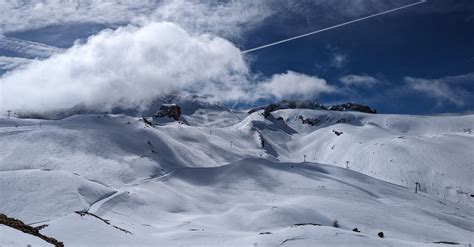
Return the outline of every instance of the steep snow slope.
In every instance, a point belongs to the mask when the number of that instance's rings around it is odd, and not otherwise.
[[[190,244],[213,245],[305,246],[317,244],[336,245],[351,243],[362,246],[370,245],[407,246],[433,245],[438,241],[450,241],[466,244],[474,242],[473,183],[473,135],[469,132],[474,122],[474,116],[428,117],[385,115],[309,110],[282,110],[274,112],[266,119],[256,112],[248,116],[215,109],[199,109],[183,117],[191,126],[172,122],[152,127],[139,119],[120,115],[78,115],[58,121],[0,118],[0,211],[29,223],[50,224],[40,232],[71,245],[167,245]],[[423,193],[413,194],[414,182],[421,183]],[[376,236],[379,231],[385,232],[384,240]],[[87,211],[93,214],[78,215],[75,211]],[[361,233],[350,231],[357,226]],[[312,223],[299,226],[292,225],[301,223]]]
[[[286,161],[302,161],[305,154],[307,161],[316,162],[346,167],[386,181],[405,186],[414,188],[416,182],[420,183],[422,191],[467,204],[473,204],[474,186],[474,137],[471,130],[474,126],[474,116],[441,116],[435,117],[367,114],[354,112],[336,113],[327,111],[305,110],[283,110],[272,113],[272,121],[266,126],[287,125],[285,132],[289,134],[282,134],[284,128],[264,128],[261,133],[273,144],[273,148],[280,149],[278,159]],[[313,124],[303,124],[303,119]],[[253,117],[259,119],[258,115]]]

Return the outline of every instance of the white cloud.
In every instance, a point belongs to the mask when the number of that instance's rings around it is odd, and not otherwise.
[[[457,84],[466,83],[473,83],[474,81],[474,73],[467,73],[469,74],[465,74],[453,76],[449,76],[442,78],[436,80],[439,81],[443,83]]]
[[[250,72],[240,50],[227,40],[211,35],[192,35],[175,24],[167,22],[154,22],[141,26],[132,25],[114,30],[105,30],[98,34],[89,38],[85,44],[77,44],[64,52],[43,60],[35,60],[3,75],[0,79],[0,92],[2,107],[15,110],[38,111],[71,107],[78,104],[84,104],[90,107],[108,109],[113,106],[121,106],[134,107],[143,106],[160,95],[179,92],[183,94],[209,94],[215,96],[214,100],[225,102],[234,101],[246,101],[251,102],[259,98],[310,98],[323,93],[331,93],[336,90],[323,79],[290,71],[259,82]]]
[[[293,15],[316,22],[323,20],[339,21],[348,17],[354,17],[389,9],[404,4],[398,2],[386,0],[342,0],[338,1],[316,0],[282,1],[256,0],[151,0],[96,0],[92,1],[74,0],[28,0],[26,1],[0,1],[0,33],[34,29],[52,25],[59,25],[72,23],[128,24],[138,17],[151,18],[152,21],[168,21],[176,23],[191,33],[194,29],[221,35],[239,35],[240,30],[250,28],[271,16],[279,18],[287,18]]]
[[[209,93],[217,95],[222,99],[235,99],[242,96],[247,82],[248,69],[238,49],[225,39],[207,35],[191,35],[175,24],[169,23],[151,23],[142,27],[132,26],[123,27],[114,31],[106,30],[90,38],[86,44],[74,46],[63,54],[59,54],[42,61],[37,60],[24,67],[5,74],[0,80],[2,103],[5,107],[16,109],[41,110],[68,107],[81,103],[88,105],[100,105],[108,107],[119,102],[123,104],[139,104],[159,95],[178,90],[189,92]]]
[[[23,66],[30,63],[33,60],[22,58],[16,57],[12,57],[0,56],[0,69],[3,70],[11,70],[21,66]]]
[[[420,92],[436,100],[440,105],[444,102],[449,102],[454,104],[460,107],[464,105],[466,100],[472,98],[473,94],[469,92],[461,87],[460,88],[460,84],[467,83],[474,83],[474,73],[462,75],[446,77],[437,79],[427,79],[421,78],[405,77],[405,81],[406,81],[410,89]]]
[[[269,2],[265,0],[248,0],[212,1],[166,0],[158,8],[149,15],[152,20],[157,21],[168,21],[178,24],[190,32],[205,32],[214,34],[225,37],[239,37],[242,31],[253,28],[272,14]]]
[[[374,87],[374,86],[382,83],[383,82],[378,79],[373,77],[365,74],[361,75],[356,75],[352,74],[341,77],[340,80],[342,84],[348,87],[354,86],[358,87],[359,86]]]
[[[129,0],[114,0],[82,1],[75,0],[71,1],[35,0],[29,0],[27,1],[0,1],[0,32],[17,31],[39,28],[44,26],[62,24],[76,22],[122,23],[128,22],[140,14],[145,14],[156,8],[159,2],[152,0],[143,0],[139,1]]]
[[[35,60],[3,75],[0,79],[0,92],[2,108],[29,110],[46,110],[70,107],[77,104],[107,108],[120,104],[129,106],[144,105],[156,96],[178,91],[183,93],[213,94],[219,101],[252,101],[259,97],[288,98],[300,97],[309,98],[325,93],[332,93],[336,90],[323,79],[290,71],[274,76],[259,83],[251,73],[239,49],[225,39],[219,37],[239,37],[241,31],[258,24],[278,9],[273,7],[274,2],[264,0],[252,1],[193,1],[189,0],[141,1],[124,0],[70,1],[31,0],[22,2],[6,1],[0,2],[0,32],[26,30],[52,25],[79,22],[120,23],[133,23],[114,30],[105,30],[90,38],[83,44],[77,44],[71,48],[44,60]],[[336,54],[335,58],[336,66],[343,66],[347,58],[344,54]]]
[[[11,51],[31,57],[39,57],[41,58],[48,57],[55,54],[63,52],[64,50],[59,48],[39,43],[30,41],[23,40],[2,36],[0,34],[0,49],[3,49]]]
[[[241,31],[263,20],[271,14],[270,6],[265,0],[251,1],[216,1],[194,0],[106,0],[84,1],[79,0],[65,1],[43,0],[31,0],[27,1],[0,1],[0,33],[28,30],[53,25],[60,25],[70,23],[91,23],[114,24],[125,24],[146,21],[164,22],[163,21],[176,23],[189,32],[195,33],[197,31],[201,33],[206,32],[228,37],[238,37]]]
[[[295,98],[311,98],[318,95],[322,93],[331,93],[335,91],[335,88],[332,86],[327,84],[326,80],[319,78],[315,76],[311,76],[291,71],[288,71],[287,73],[274,75],[269,81],[259,84],[257,92],[260,97],[266,97],[271,96],[278,99]]]

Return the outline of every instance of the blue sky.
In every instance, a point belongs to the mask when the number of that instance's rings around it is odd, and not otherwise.
[[[426,3],[407,9],[251,53],[244,56],[246,68],[242,69],[237,61],[238,72],[225,73],[225,80],[231,80],[226,84],[183,84],[187,88],[195,88],[199,94],[201,86],[203,93],[213,92],[208,88],[231,87],[236,80],[230,77],[241,72],[248,81],[234,94],[244,94],[247,87],[254,91],[251,85],[263,81],[268,83],[257,91],[273,91],[269,97],[259,92],[260,102],[277,100],[281,98],[309,98],[328,104],[351,101],[368,104],[383,113],[426,114],[455,113],[469,113],[474,111],[474,2],[467,0],[431,0]],[[21,85],[13,78],[26,78],[18,72],[21,64],[29,64],[33,59],[46,60],[53,54],[64,52],[76,42],[86,43],[89,36],[99,33],[106,28],[116,29],[136,21],[136,16],[143,15],[147,21],[171,21],[191,34],[197,33],[214,35],[229,41],[236,47],[243,50],[347,21],[414,2],[405,0],[393,1],[281,1],[267,2],[204,1],[190,2],[170,0],[168,6],[159,1],[145,1],[141,6],[102,5],[88,6],[88,12],[78,6],[42,5],[42,11],[33,10],[34,5],[9,6],[12,15],[0,29],[4,36],[0,43],[0,73],[17,70],[14,76],[4,79],[4,84]],[[302,86],[292,94],[286,95],[281,92],[291,90],[292,80],[302,80]],[[25,72],[42,70],[46,73],[52,73],[44,66],[39,69],[26,69]],[[162,38],[164,34],[158,34],[150,43]],[[77,103],[84,98],[91,98],[81,93]],[[3,103],[9,100],[3,89]],[[277,90],[270,90],[269,86],[282,87]],[[235,65],[235,60],[224,60]],[[39,97],[43,102],[49,96]],[[31,82],[34,87],[41,83]],[[66,84],[68,79],[61,78]]]
[[[363,102],[375,107],[381,112],[423,114],[451,112],[468,112],[474,110],[474,74],[468,75],[474,72],[474,1],[459,1],[435,0],[419,6],[326,32],[255,52],[255,61],[252,66],[254,70],[267,74],[278,73],[287,70],[315,74],[326,79],[331,83],[340,84],[340,78],[346,75],[365,75],[378,79],[381,83],[370,87],[364,86],[352,87],[349,93],[342,95],[323,95],[317,98],[323,102],[340,101],[350,101]],[[262,28],[252,31],[248,36],[257,38],[248,39],[244,46],[246,48],[321,28],[351,19],[345,18],[320,24],[316,22],[308,23],[304,17],[291,16],[291,21],[283,20],[290,25],[281,29],[282,21],[270,19]],[[407,85],[406,77],[421,78],[429,80],[444,80],[443,85],[456,92],[451,96],[461,98],[462,102],[456,102],[445,97],[421,90],[417,91]],[[451,81],[445,77],[467,75],[464,81]]]

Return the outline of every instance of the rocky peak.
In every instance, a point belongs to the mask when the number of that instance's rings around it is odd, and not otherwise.
[[[369,106],[361,104],[354,103],[352,102],[348,102],[348,103],[330,106],[328,109],[328,110],[333,111],[354,111],[368,113],[375,114],[377,113],[375,109],[371,109]]]
[[[174,119],[175,121],[179,121],[181,117],[181,109],[178,105],[174,104],[163,104],[160,108],[160,109],[154,116],[155,118],[159,118],[168,117]]]

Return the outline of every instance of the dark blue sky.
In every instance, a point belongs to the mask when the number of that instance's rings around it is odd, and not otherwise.
[[[474,72],[474,0],[432,0],[425,4],[315,35],[251,53],[254,60],[252,64],[253,70],[268,75],[289,70],[318,76],[325,79],[330,83],[341,86],[339,78],[347,74],[369,75],[383,82],[371,88],[365,87],[353,87],[341,90],[341,94],[322,95],[316,99],[325,102],[354,101],[368,104],[385,113],[397,113],[426,114],[456,112],[468,112],[474,110],[474,75],[461,82],[453,82],[442,80],[452,92],[463,97],[463,103],[456,103],[424,91],[417,91],[408,86],[404,78],[409,77],[428,79],[441,79],[448,76],[466,75]],[[290,15],[285,17],[275,16],[267,21],[259,28],[246,33],[246,41],[242,44],[243,50],[270,42],[351,20],[350,18],[309,22],[307,16]],[[333,63],[336,55],[345,58],[338,64]],[[400,1],[396,4],[400,6],[414,1]]]

